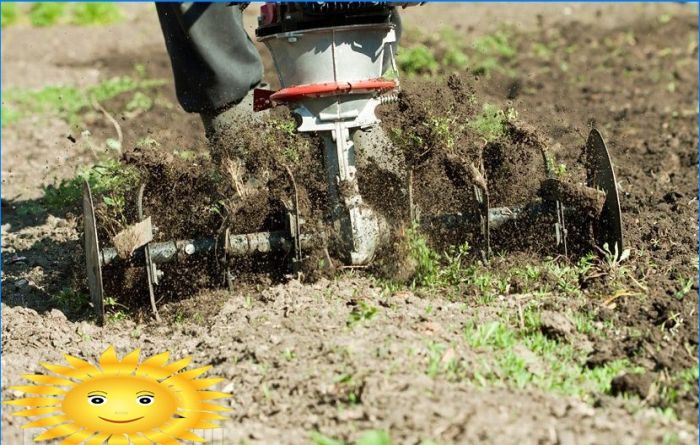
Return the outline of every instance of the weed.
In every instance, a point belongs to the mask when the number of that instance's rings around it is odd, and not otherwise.
[[[661,401],[661,405],[665,406],[669,406],[674,404],[689,394],[697,392],[697,384],[699,375],[698,364],[680,371],[671,376],[665,381],[659,382],[659,393]]]
[[[451,128],[453,121],[444,117],[430,117],[428,121],[430,126],[431,133],[435,135],[436,144],[442,145],[449,150],[453,148],[454,144],[454,138],[452,134]]]
[[[409,256],[414,260],[417,265],[413,281],[413,286],[431,286],[437,284],[440,262],[440,256],[428,246],[427,240],[421,234],[417,226],[414,226],[407,230],[407,240],[409,251]]]
[[[545,61],[549,61],[552,58],[553,52],[548,46],[539,42],[535,42],[532,47],[532,50],[535,56]]]
[[[360,301],[357,306],[353,308],[349,315],[349,318],[347,324],[350,328],[358,323],[371,320],[378,313],[378,308],[364,301]]]
[[[90,300],[88,296],[69,288],[64,288],[57,294],[52,297],[52,298],[61,309],[65,312],[70,312],[75,313],[87,308]]]
[[[418,32],[412,33],[417,36],[417,43],[402,48],[397,57],[397,62],[401,71],[409,76],[441,74],[450,69],[463,69],[470,67],[475,73],[490,76],[491,72],[498,71],[507,74],[512,74],[504,65],[516,55],[516,51],[509,41],[509,35],[503,31],[483,36],[477,39],[469,46],[465,44],[463,36],[451,28],[444,28],[438,33],[427,35],[422,35]]]
[[[334,384],[345,386],[347,389],[345,397],[347,402],[351,404],[356,404],[360,402],[359,390],[359,386],[354,379],[352,374],[348,373],[344,373],[339,375],[334,378]]]
[[[382,430],[371,430],[363,433],[359,438],[356,443],[356,445],[392,445],[392,443],[388,433]]]
[[[511,121],[517,119],[517,113],[514,109],[510,108],[505,111],[494,105],[485,103],[481,113],[474,121],[470,122],[470,126],[487,142],[492,142],[501,138],[506,135],[506,124]]]
[[[90,106],[91,97],[99,102],[111,99],[123,93],[140,89],[149,89],[163,85],[166,81],[159,79],[135,79],[131,77],[115,77],[99,84],[85,89],[63,86],[51,86],[38,90],[29,90],[14,88],[3,91],[4,99],[2,105],[2,125],[6,126],[28,116],[39,115],[57,115],[72,125],[77,124],[79,111]]]
[[[1,21],[0,26],[5,27],[9,26],[13,24],[17,21],[18,17],[18,9],[16,4],[12,3],[2,2],[0,5]]]
[[[442,370],[442,364],[441,364],[444,351],[447,349],[447,345],[441,343],[431,342],[428,346],[428,364],[426,370],[426,374],[430,377],[434,377],[438,375]]]
[[[492,71],[499,71],[508,74],[502,66],[502,62],[512,59],[516,54],[515,48],[510,44],[508,35],[504,31],[500,31],[493,34],[483,36],[474,41],[472,45],[476,53],[471,67],[474,72],[478,74],[482,74],[488,77]]]
[[[515,343],[515,334],[510,328],[499,322],[493,322],[477,326],[473,322],[466,325],[464,334],[465,338],[470,345],[475,348],[490,348],[503,349],[512,347]]]
[[[148,111],[152,108],[154,104],[153,100],[147,95],[140,91],[136,91],[126,106],[126,110],[132,112],[143,112]]]
[[[310,438],[314,445],[345,445],[345,443],[339,440],[334,439],[324,435],[316,431],[312,431],[310,434]]]
[[[107,320],[110,322],[119,322],[128,319],[128,314],[122,310],[118,310],[114,312],[107,315]]]
[[[463,38],[454,28],[445,27],[439,33],[441,41],[445,48],[445,52],[442,60],[442,64],[447,67],[462,69],[466,67],[469,62],[469,58],[464,49]]]
[[[31,216],[40,214],[45,212],[45,208],[36,202],[30,201],[23,202],[15,208],[15,211],[18,216]]]
[[[274,129],[282,132],[286,135],[292,137],[296,136],[297,132],[297,125],[295,121],[290,119],[281,120],[277,119],[271,119],[267,124]]]
[[[669,23],[672,19],[673,17],[671,14],[665,13],[658,16],[658,22],[661,24],[665,24]]]
[[[59,22],[66,12],[67,3],[41,2],[36,2],[31,5],[29,12],[29,18],[32,25],[40,27],[50,26]]]
[[[89,2],[77,3],[73,6],[71,22],[78,25],[104,25],[117,22],[122,19],[122,15],[121,11],[117,5],[113,3]]]
[[[177,311],[176,312],[174,318],[174,322],[178,324],[180,324],[184,323],[187,319],[187,315],[186,313],[179,310]]]
[[[185,161],[189,161],[193,160],[197,158],[197,153],[192,150],[174,150],[173,153],[175,156]],[[220,203],[218,203],[213,206],[216,207],[215,213],[221,214],[219,206]]]
[[[288,348],[286,348],[283,352],[283,356],[287,361],[291,361],[295,359],[296,358],[296,354],[292,349]]]
[[[688,278],[679,290],[674,293],[674,298],[681,300],[682,299],[689,293],[695,283],[695,278]]]
[[[431,49],[422,44],[411,47],[402,49],[397,55],[396,59],[399,69],[404,73],[408,75],[414,75],[423,74],[434,75],[440,66]]]
[[[74,178],[62,181],[57,185],[50,185],[44,188],[43,204],[48,208],[54,210],[61,210],[77,204],[82,196],[83,181],[87,181],[91,187],[93,195],[100,195],[107,206],[112,208],[115,214],[123,213],[125,202],[125,194],[132,189],[138,181],[139,174],[136,169],[113,160],[106,160],[91,167],[79,169],[78,174]]]

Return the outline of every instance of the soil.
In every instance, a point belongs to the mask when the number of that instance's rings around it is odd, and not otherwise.
[[[544,10],[522,5],[513,39],[518,53],[509,63],[517,78],[497,74],[487,77],[461,72],[443,78],[407,80],[399,103],[382,111],[386,127],[418,128],[431,114],[468,122],[479,111],[463,99],[473,93],[480,101],[517,109],[520,116],[503,139],[486,145],[469,131],[453,133],[453,151],[445,151],[438,134],[422,134],[429,153],[403,152],[408,165],[415,166],[416,203],[424,213],[456,211],[475,199],[455,183],[469,171],[462,163],[484,161],[493,205],[511,205],[539,197],[544,170],[540,162],[542,150],[568,167],[571,181],[581,177],[578,166],[589,125],[602,130],[613,157],[620,189],[626,246],[631,249],[618,290],[609,287],[616,266],[603,276],[581,276],[584,301],[557,294],[542,302],[543,332],[550,337],[590,344],[587,366],[594,368],[623,357],[646,372],[614,378],[610,392],[588,401],[538,390],[514,390],[426,376],[426,362],[431,342],[451,343],[465,363],[479,363],[481,352],[460,341],[466,322],[481,324],[518,312],[511,295],[528,291],[514,277],[507,292],[490,302],[480,304],[478,289],[458,289],[459,296],[404,290],[388,294],[373,277],[355,271],[293,279],[270,258],[267,272],[250,279],[241,273],[233,291],[211,289],[222,277],[209,273],[216,264],[204,264],[189,275],[172,277],[189,284],[162,295],[163,324],[152,323],[146,310],[99,328],[84,311],[67,308],[57,296],[65,289],[84,290],[79,207],[58,212],[25,210],[42,205],[40,184],[72,176],[76,166],[95,161],[92,153],[66,139],[81,134],[58,119],[33,119],[3,128],[3,222],[2,383],[4,399],[20,395],[8,387],[20,384],[22,374],[39,370],[39,361],[61,363],[63,352],[93,360],[110,343],[122,354],[138,347],[149,354],[170,350],[177,357],[192,355],[197,364],[213,364],[212,374],[224,376],[234,414],[225,422],[224,435],[232,443],[308,443],[310,430],[351,442],[367,429],[387,429],[396,443],[417,443],[428,438],[441,443],[662,443],[672,436],[680,443],[696,443],[697,385],[669,405],[654,390],[662,382],[697,363],[697,11],[683,5],[634,5],[621,12],[613,5],[575,5],[565,19],[559,6]],[[290,166],[297,183],[304,183],[300,205],[309,220],[318,219],[325,202],[325,183],[316,168],[318,140],[299,140],[268,123],[254,125],[226,150],[249,149],[257,163],[245,167],[254,174],[240,178],[251,194],[240,194],[230,180],[216,180],[222,169],[205,157],[208,150],[199,119],[178,109],[157,23],[143,5],[127,5],[129,23],[92,31],[66,26],[37,31],[20,28],[3,30],[3,87],[51,85],[58,78],[77,86],[132,72],[134,63],[145,63],[148,76],[167,79],[154,108],[137,116],[118,116],[124,134],[125,160],[141,169],[148,181],[145,210],[162,230],[157,237],[212,235],[222,227],[222,215],[236,215],[236,231],[254,231],[280,223],[279,204],[291,196],[290,177],[278,164],[281,148],[296,147],[299,158]],[[449,21],[451,8],[475,8],[468,20],[493,14],[492,10],[470,5],[428,5],[406,13],[406,24]],[[494,273],[534,260],[530,247],[545,244],[545,235],[517,247],[500,240],[494,247],[513,253],[492,260]],[[609,336],[576,337],[571,321],[560,314],[584,311],[594,314],[595,322],[614,326]],[[114,128],[98,112],[82,116],[95,141],[114,136]],[[35,431],[21,432],[21,421],[3,410],[3,440],[15,444]],[[379,309],[374,319],[354,324],[351,314],[362,303]],[[68,51],[45,43],[68,36],[86,48]],[[467,37],[493,29],[478,20],[460,30]],[[388,202],[404,202],[402,181],[393,180]],[[103,104],[107,110],[122,110],[129,97],[118,97]],[[138,36],[124,44],[101,46],[115,35]],[[549,59],[532,51],[533,42],[552,48]],[[138,145],[146,135],[161,144],[152,151]],[[369,185],[368,200],[381,201],[381,191]],[[673,408],[677,420],[659,415],[656,408]],[[192,150],[197,156],[182,160],[174,151]],[[37,41],[25,56],[19,41]],[[32,67],[26,79],[18,75],[22,66]],[[137,292],[126,305],[144,301]],[[382,174],[375,169],[373,182],[381,184]],[[289,117],[281,112],[272,118],[282,122]],[[130,280],[136,290],[142,276]],[[211,212],[218,205],[227,212]]]

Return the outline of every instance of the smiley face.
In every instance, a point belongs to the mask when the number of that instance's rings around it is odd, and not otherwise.
[[[97,378],[78,384],[65,395],[62,406],[66,416],[85,429],[107,433],[135,433],[147,431],[161,426],[174,416],[178,405],[176,397],[168,387],[155,380],[131,375]]]

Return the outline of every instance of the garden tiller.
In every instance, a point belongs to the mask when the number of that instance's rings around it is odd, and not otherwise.
[[[323,142],[324,169],[329,200],[324,224],[336,235],[330,252],[347,266],[365,266],[370,264],[391,237],[391,224],[381,212],[369,205],[360,192],[355,146],[358,134],[380,129],[375,110],[378,105],[396,100],[399,87],[395,58],[397,46],[397,30],[392,20],[393,8],[385,3],[271,3],[262,6],[256,36],[271,52],[281,87],[278,91],[255,90],[255,111],[279,105],[288,106],[297,118],[299,132],[317,133]],[[138,238],[138,248],[125,254],[118,249],[119,239],[113,239],[113,247],[99,247],[94,207],[89,185],[85,182],[83,203],[88,280],[92,302],[100,320],[104,317],[104,295],[102,277],[111,267],[124,263],[145,268],[152,307],[157,319],[155,292],[163,273],[159,266],[163,263],[186,264],[188,258],[211,255],[223,250],[227,259],[285,251],[293,261],[301,261],[305,251],[326,243],[328,237],[304,229],[304,223],[298,213],[298,203],[292,202],[285,207],[285,223],[259,233],[237,233],[227,230],[224,235],[201,239],[154,241],[152,221],[143,214],[143,186],[138,196],[139,222],[116,237]],[[554,175],[549,175],[551,193],[536,201],[508,207],[489,207],[489,191],[481,184],[472,184],[476,207],[445,215],[428,215],[415,208],[411,198],[411,175],[406,176],[408,213],[416,226],[430,229],[443,226],[448,229],[474,232],[480,244],[479,249],[487,258],[490,252],[491,233],[512,222],[543,214],[551,215],[553,236],[562,254],[567,250],[567,218],[570,214],[567,189]],[[600,246],[606,244],[622,252],[622,230],[616,182],[608,151],[599,131],[592,129],[586,147],[587,181],[579,186],[604,195],[604,203],[593,219],[591,230]]]

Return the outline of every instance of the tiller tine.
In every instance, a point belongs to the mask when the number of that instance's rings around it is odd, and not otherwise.
[[[605,199],[602,211],[594,223],[593,232],[598,246],[602,247],[607,244],[610,252],[621,255],[624,249],[624,238],[619,197],[615,173],[609,152],[600,131],[594,128],[590,133],[587,141],[585,155],[586,155],[587,181],[588,186],[605,192]]]
[[[83,203],[86,261],[88,282],[92,305],[100,324],[105,323],[103,275],[105,270],[116,266],[145,267],[151,307],[156,320],[160,322],[155,291],[165,273],[158,266],[165,263],[176,264],[184,264],[191,258],[200,258],[216,254],[217,245],[221,246],[226,261],[236,258],[272,253],[292,253],[297,264],[302,258],[302,250],[325,244],[325,237],[321,235],[314,237],[301,233],[301,222],[295,209],[287,206],[287,222],[282,230],[242,234],[233,234],[230,229],[226,229],[222,240],[216,237],[197,239],[154,241],[150,217],[144,217],[143,206],[144,183],[139,189],[137,205],[139,222],[127,228],[115,237],[119,244],[111,247],[100,248],[97,232],[95,213],[91,190],[89,185],[86,181],[83,186]]]

